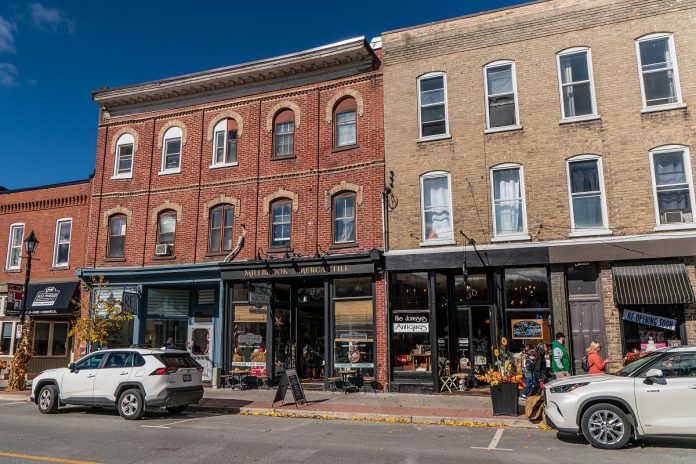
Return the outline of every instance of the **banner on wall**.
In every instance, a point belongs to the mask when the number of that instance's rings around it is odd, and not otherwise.
[[[661,329],[675,331],[677,322],[676,320],[648,314],[629,310],[624,310],[623,320],[625,321],[661,328]]]

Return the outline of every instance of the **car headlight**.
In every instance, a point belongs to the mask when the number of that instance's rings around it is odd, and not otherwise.
[[[551,393],[567,393],[575,390],[584,386],[588,385],[590,382],[582,382],[584,383],[565,384],[567,385],[558,386],[550,388]]]

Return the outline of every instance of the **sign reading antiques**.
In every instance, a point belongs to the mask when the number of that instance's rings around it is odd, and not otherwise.
[[[662,317],[629,310],[624,310],[623,320],[649,326],[656,327],[672,331],[676,329],[676,320]]]
[[[393,333],[429,333],[429,315],[425,313],[421,314],[411,314],[393,313]]]

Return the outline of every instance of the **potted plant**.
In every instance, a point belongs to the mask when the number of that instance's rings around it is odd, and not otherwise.
[[[499,415],[518,416],[518,390],[523,387],[523,377],[516,372],[512,357],[509,351],[507,339],[504,336],[501,340],[501,347],[493,349],[494,359],[494,366],[485,373],[484,377],[486,382],[490,385],[493,410],[493,415]]]

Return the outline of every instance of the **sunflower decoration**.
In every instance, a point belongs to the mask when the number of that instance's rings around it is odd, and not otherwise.
[[[502,346],[506,346],[508,345],[508,341],[507,338],[503,337],[502,336],[501,342]]]
[[[496,348],[494,351],[494,356],[495,354],[496,358],[500,356],[500,352],[499,349]]]
[[[523,385],[522,376],[516,373],[513,357],[509,350],[509,343],[507,338],[502,337],[500,341],[500,346],[493,349],[494,360],[493,365],[495,366],[491,368],[482,376],[489,385],[495,386],[501,383],[509,383],[518,384],[518,388]]]

